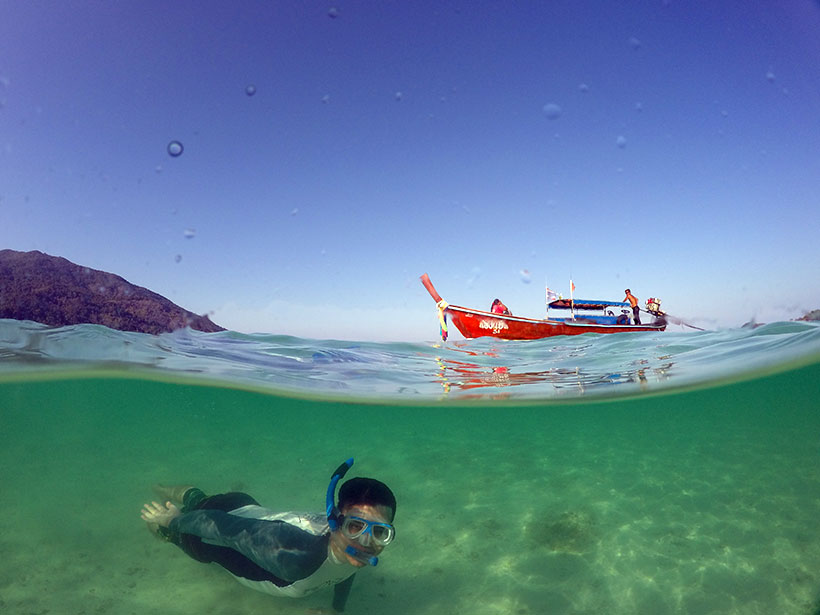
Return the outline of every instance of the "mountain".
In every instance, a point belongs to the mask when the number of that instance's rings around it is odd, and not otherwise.
[[[187,327],[205,332],[224,331],[206,316],[199,316],[180,307],[158,294],[128,282],[120,276],[78,265],[60,257],[51,256],[38,251],[22,252],[11,250],[0,250],[0,318],[34,321],[52,326],[59,326],[87,323],[103,325],[113,329],[156,334]]]

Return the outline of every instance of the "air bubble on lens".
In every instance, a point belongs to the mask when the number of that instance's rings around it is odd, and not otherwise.
[[[194,238],[196,234],[196,230],[192,228],[188,228],[186,229],[185,229],[183,234],[186,239],[190,239]]]
[[[335,7],[331,7],[328,11],[328,16],[333,19],[334,19],[338,18],[339,14],[339,10]]]
[[[635,106],[635,110],[638,112],[642,112],[643,110],[643,105],[641,102],[637,102]]]
[[[167,149],[169,155],[173,157],[178,157],[183,153],[184,149],[183,144],[175,139],[168,144]]]
[[[182,259],[182,258],[181,254],[177,254],[175,257],[175,261],[176,263],[180,263]]]
[[[619,135],[616,140],[616,144],[619,148],[623,149],[625,148],[627,143],[627,139],[623,135]]]
[[[321,102],[324,104],[328,104],[330,100],[330,96],[326,94],[322,97]]]
[[[631,37],[629,40],[629,44],[630,46],[633,50],[637,50],[641,48],[642,44],[640,40],[635,37]]]
[[[589,86],[585,83],[581,83],[579,86],[579,90],[584,93],[587,93],[589,90]]]
[[[530,271],[526,269],[522,269],[519,273],[522,283],[526,284],[530,284],[532,280]]]
[[[245,90],[247,96],[251,96],[255,95],[256,91],[256,87],[253,85],[248,85]]]
[[[399,102],[403,100],[403,94],[401,91],[397,91],[394,95],[395,100]]]
[[[774,82],[776,78],[774,73],[771,70],[766,73],[766,78],[768,81],[773,83]]]
[[[292,216],[296,216],[298,214],[299,210],[298,208],[294,208],[290,211],[290,215]]]
[[[554,103],[548,103],[543,106],[542,110],[547,119],[551,120],[555,120],[559,118],[562,114],[562,110],[560,106]]]
[[[155,168],[155,172],[158,174],[162,173],[162,169],[163,170],[161,165],[157,165]]]

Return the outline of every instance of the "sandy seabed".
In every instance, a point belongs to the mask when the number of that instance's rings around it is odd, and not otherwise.
[[[817,615],[820,603],[820,421],[801,396],[794,414],[771,415],[757,390],[745,393],[743,413],[727,411],[726,399],[737,399],[737,391],[681,394],[643,405],[625,402],[548,408],[418,409],[292,403],[249,393],[132,383],[39,385],[39,390],[4,388],[8,405],[2,437],[3,496],[0,500],[0,612],[17,614],[282,613],[330,612],[330,590],[298,600],[276,598],[244,588],[216,566],[196,563],[174,547],[151,536],[138,515],[153,482],[194,482],[209,492],[242,489],[275,510],[321,510],[329,473],[351,453],[358,457],[352,473],[384,479],[398,495],[397,541],[385,551],[378,567],[359,572],[345,612],[403,615],[584,614]]]

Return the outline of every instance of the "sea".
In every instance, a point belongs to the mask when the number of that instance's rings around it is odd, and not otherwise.
[[[244,587],[215,565],[198,563],[150,533],[138,514],[157,483],[195,485],[209,493],[244,490],[269,509],[323,512],[330,475],[345,458],[356,459],[348,476],[368,476],[387,482],[397,497],[396,540],[385,549],[378,565],[358,572],[345,613],[407,615],[579,615],[583,614],[820,615],[820,324],[796,321],[710,331],[675,330],[564,337],[522,342],[487,339],[394,343],[353,342],[184,330],[162,335],[121,332],[93,325],[52,328],[30,322],[0,319],[0,612],[12,614],[145,614],[331,613],[330,589],[299,599],[273,597]]]

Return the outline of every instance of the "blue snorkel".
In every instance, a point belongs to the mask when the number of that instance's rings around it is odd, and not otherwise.
[[[329,484],[326,497],[326,510],[329,528],[331,532],[339,530],[339,517],[342,515],[336,505],[335,498],[336,488],[338,483],[345,475],[352,466],[354,462],[354,458],[349,458],[344,462],[334,471]],[[370,556],[349,544],[345,549],[346,553],[357,560],[363,563],[375,566],[378,564],[378,557],[374,556]]]

